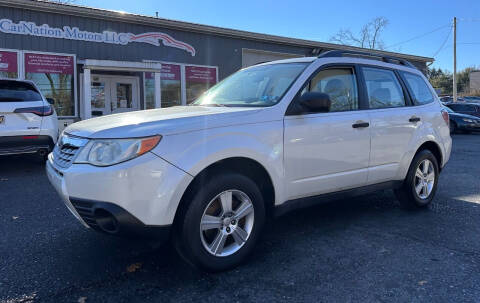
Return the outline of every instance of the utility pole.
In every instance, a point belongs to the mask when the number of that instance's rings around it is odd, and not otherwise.
[[[457,68],[456,59],[456,23],[457,21],[455,16],[453,19],[453,101],[456,102],[457,102],[457,90],[456,71],[456,66]]]

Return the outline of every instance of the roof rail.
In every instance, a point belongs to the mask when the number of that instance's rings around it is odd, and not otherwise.
[[[381,60],[381,61],[393,64],[397,64],[402,65],[416,69],[416,67],[409,61],[402,58],[384,55],[378,53],[370,52],[353,51],[345,50],[333,50],[327,51],[319,54],[317,58],[339,57],[357,57],[376,58]]]

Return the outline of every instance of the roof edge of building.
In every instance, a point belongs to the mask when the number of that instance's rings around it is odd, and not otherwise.
[[[329,43],[280,36],[226,28],[173,20],[117,11],[70,4],[64,4],[41,0],[0,0],[0,6],[3,6],[56,13],[65,14],[76,16],[81,15],[92,18],[132,23],[180,30],[207,34],[211,34],[249,40],[254,40],[279,44],[317,48],[324,50],[331,50],[338,49],[356,51],[365,51],[366,49],[358,47]],[[433,62],[435,58],[378,50],[369,50],[368,51],[374,53],[411,60],[427,62]]]

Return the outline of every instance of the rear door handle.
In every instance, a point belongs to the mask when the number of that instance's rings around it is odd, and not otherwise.
[[[361,121],[359,121],[355,123],[351,126],[354,128],[364,128],[369,127],[369,123],[367,122]]]
[[[421,119],[420,117],[412,116],[409,120],[409,122],[415,123],[420,121]]]

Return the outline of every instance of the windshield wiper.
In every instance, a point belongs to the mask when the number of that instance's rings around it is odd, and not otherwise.
[[[207,104],[199,104],[200,106],[204,106],[219,107],[229,107],[228,105],[215,103],[211,103]]]

